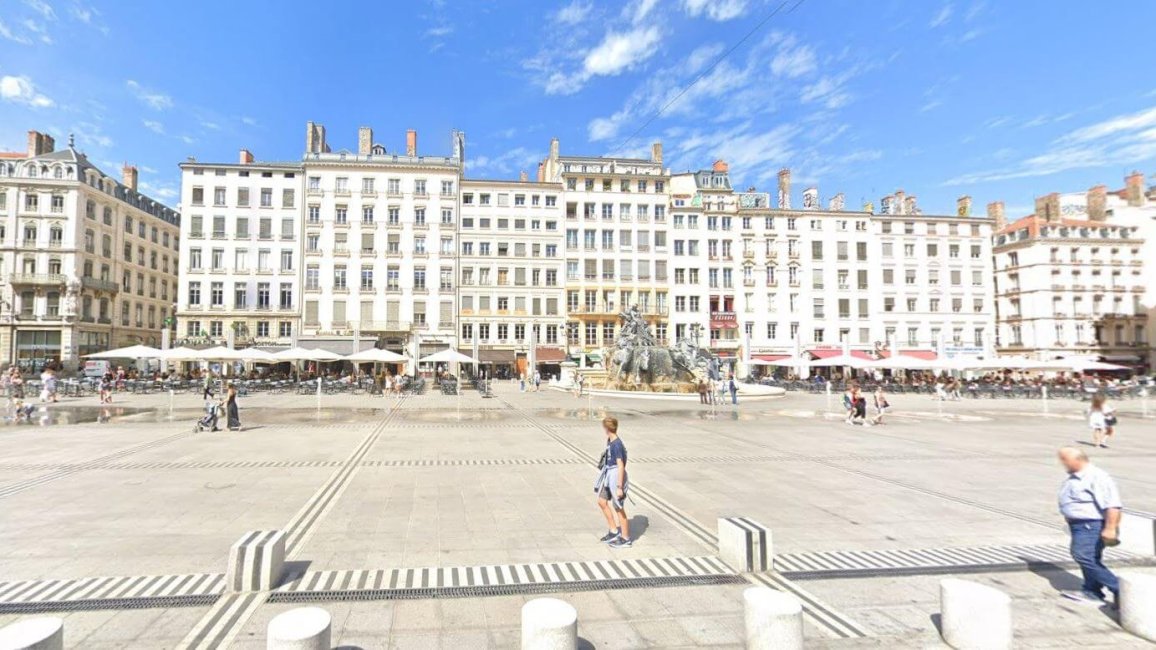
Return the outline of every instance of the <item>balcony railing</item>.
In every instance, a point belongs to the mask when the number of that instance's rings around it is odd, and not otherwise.
[[[89,277],[82,277],[81,280],[82,287],[109,292],[119,292],[120,288],[119,284],[115,282]]]
[[[63,285],[66,277],[62,274],[46,274],[24,273],[14,273],[10,275],[9,282],[14,285],[37,285],[41,286],[56,285]]]

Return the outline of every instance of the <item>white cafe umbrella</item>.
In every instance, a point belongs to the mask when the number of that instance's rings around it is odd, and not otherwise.
[[[920,369],[928,367],[929,360],[918,358],[910,355],[896,354],[889,357],[869,362],[867,367],[875,369],[907,370]]]
[[[420,359],[419,362],[444,363],[477,363],[477,359],[461,353],[451,348],[443,350]]]
[[[245,351],[230,348],[223,346],[216,346],[199,351],[199,358],[208,361],[239,361],[246,360]]]
[[[1098,371],[1103,371],[1126,370],[1130,367],[1121,365],[1098,361],[1099,360],[1085,360],[1083,361],[1077,361],[1074,369],[1081,372]]]
[[[240,351],[243,360],[261,363],[275,363],[279,361],[272,353],[255,348],[247,348]]]
[[[303,360],[314,361],[325,361],[323,362],[343,360],[341,356],[323,349],[307,349],[298,347],[294,347],[273,354],[274,360],[287,361],[299,361]]]
[[[839,367],[864,368],[868,366],[868,360],[846,354],[840,354],[829,358],[815,360],[810,363],[810,367]]]
[[[195,361],[202,358],[200,351],[192,348],[180,347],[163,350],[159,358],[168,361]]]
[[[136,345],[127,347],[85,355],[85,358],[98,359],[146,359],[161,358],[163,355],[163,351],[159,349],[142,345]]]
[[[366,350],[343,357],[348,361],[357,362],[392,363],[399,363],[408,361],[407,357],[385,349],[370,348]]]
[[[1010,356],[1008,357],[998,357],[992,360],[987,367],[1005,369],[1028,370],[1044,370],[1049,369],[1048,362],[1032,359],[1021,356]],[[1056,368],[1049,368],[1054,370]]]
[[[307,355],[303,358],[306,360],[324,362],[338,361],[343,360],[342,356],[324,349],[310,349],[306,351]]]

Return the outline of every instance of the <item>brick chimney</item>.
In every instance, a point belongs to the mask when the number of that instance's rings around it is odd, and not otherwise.
[[[1138,171],[1133,171],[1125,180],[1125,198],[1129,206],[1141,206],[1145,203],[1144,180],[1144,174]]]
[[[239,153],[239,164],[250,164],[254,162],[254,158],[253,153],[246,149],[241,149]]]
[[[373,132],[371,127],[359,127],[358,132],[358,155],[366,156],[372,154],[373,138]]]
[[[529,181],[528,180],[528,175],[526,171],[522,170],[519,175],[519,181],[524,183]]]
[[[307,136],[306,153],[325,153],[329,151],[326,141],[325,126],[309,121],[307,124]]]
[[[1054,192],[1047,195],[1035,198],[1035,214],[1037,218],[1041,218],[1050,223],[1060,221],[1060,215],[1059,194]]]
[[[131,190],[136,191],[138,187],[139,174],[137,166],[125,164],[122,168],[122,183]]]
[[[537,182],[541,183],[545,181],[545,162],[539,162],[537,172]]]
[[[663,163],[663,147],[661,142],[656,142],[652,144],[651,153],[651,161],[657,163]]]
[[[957,199],[957,216],[963,217],[967,217],[971,215],[971,206],[972,200],[970,196],[965,195]]]
[[[417,134],[416,130],[411,129],[406,131],[406,155],[412,157],[417,157]]]
[[[718,159],[713,164],[711,169],[715,172],[729,172],[729,165],[723,159]]]
[[[1104,221],[1107,216],[1107,187],[1101,184],[1090,188],[1086,194],[1087,210],[1088,219],[1094,221]]]
[[[33,130],[29,130],[27,136],[27,153],[28,157],[34,157],[54,152],[54,139],[49,135]]]
[[[996,232],[1003,229],[1007,226],[1005,211],[1005,205],[1003,201],[996,201],[987,204],[987,213],[988,217],[994,220]]]
[[[791,175],[789,168],[783,168],[778,173],[778,208],[783,209],[790,209]]]

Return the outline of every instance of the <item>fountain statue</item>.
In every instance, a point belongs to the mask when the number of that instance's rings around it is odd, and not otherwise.
[[[713,358],[710,353],[697,347],[694,343],[686,339],[680,339],[672,348],[661,345],[651,332],[638,306],[634,305],[619,315],[621,323],[620,332],[613,347],[603,352],[603,358],[607,359],[606,387],[621,390],[648,390],[652,392],[694,392],[698,381],[708,375]]]

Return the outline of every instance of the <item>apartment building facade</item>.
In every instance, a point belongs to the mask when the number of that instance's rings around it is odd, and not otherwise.
[[[377,339],[393,351],[414,353],[406,345],[421,345],[420,355],[456,345],[459,195],[464,151],[464,134],[453,132],[450,156],[430,156],[417,153],[417,131],[407,131],[405,153],[389,152],[384,145],[374,142],[371,128],[359,129],[357,150],[330,151],[322,126],[309,122],[303,170],[306,179],[304,206],[304,295],[301,336],[341,353],[352,339]]]
[[[476,350],[480,362],[516,374],[529,371],[531,363],[560,363],[566,357],[565,268],[565,221],[561,183],[529,182],[524,171],[519,181],[463,180],[461,190],[461,213],[459,233],[459,337],[464,351]]]
[[[1152,250],[1156,207],[1140,173],[1127,177],[1124,189],[1110,192],[1102,184],[1082,193],[1065,194],[1053,193],[1037,199],[1035,213],[1002,226],[996,235],[994,248],[995,286],[998,297],[999,352],[1007,354],[1027,354],[1039,358],[1086,356],[1138,367],[1152,367],[1151,323],[1151,269],[1147,251]]]
[[[52,136],[29,130],[26,152],[0,154],[0,277],[4,281],[0,298],[0,360],[35,372],[49,362],[58,362],[70,370],[87,354],[133,344],[160,345],[163,330],[171,320],[176,291],[180,233],[180,213],[139,192],[137,168],[126,164],[118,181],[95,166],[70,140],[67,149],[56,150]]]
[[[557,138],[550,142],[549,155],[540,167],[539,181],[561,184],[565,221],[565,265],[566,311],[572,324],[568,326],[568,344],[595,360],[600,350],[612,346],[619,328],[619,313],[637,305],[660,341],[670,341],[669,330],[670,287],[667,210],[669,205],[669,172],[662,165],[662,145],[655,142],[650,159],[562,156]]]
[[[237,164],[182,162],[182,203],[186,216],[182,224],[180,282],[178,297],[178,343],[195,344],[210,341],[231,341],[236,345],[287,345],[297,333],[301,312],[301,200],[303,181],[300,163],[255,162],[251,151],[241,150]]]

